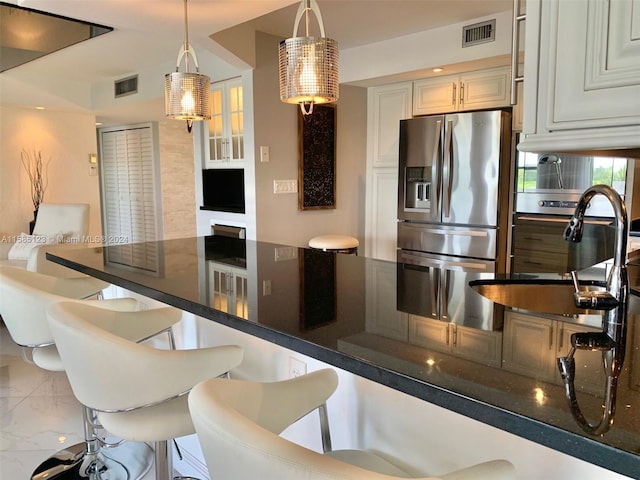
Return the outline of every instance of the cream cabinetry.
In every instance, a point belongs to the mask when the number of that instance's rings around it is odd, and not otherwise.
[[[510,67],[500,67],[496,68],[470,72],[458,75],[451,75],[414,81],[413,114],[415,116],[470,110],[505,107],[510,105]]]
[[[211,120],[202,123],[202,128],[204,163],[204,168],[228,168],[236,164],[240,167],[245,155],[244,146],[244,137],[243,90],[241,79],[238,78],[213,84],[211,90]]]
[[[597,329],[558,320],[510,311],[506,311],[505,315],[503,345],[503,368],[548,383],[563,384],[557,366],[557,358],[568,354],[571,347],[570,337],[572,333],[581,332],[597,332]],[[577,350],[575,354],[576,368],[576,389],[597,395],[603,394],[605,381],[601,353]]]
[[[368,137],[367,155],[366,230],[365,256],[389,260],[396,260],[397,232],[397,197],[399,142],[399,121],[411,117],[412,82],[405,82],[369,88],[368,95]]]
[[[483,363],[491,366],[500,367],[502,351],[502,332],[496,331],[487,331],[463,326],[452,323],[411,314],[409,314],[409,343],[430,349],[446,353],[450,353],[458,357],[465,358]]]
[[[369,126],[373,136],[371,144],[372,164],[373,168],[388,167],[397,168],[399,155],[399,122],[404,119],[411,118],[411,109],[412,87],[410,82],[393,84],[369,88],[369,110],[371,114],[369,120]]]
[[[518,148],[525,151],[548,151],[635,148],[640,147],[640,9],[636,0],[561,0],[527,0],[525,51],[523,138]]]

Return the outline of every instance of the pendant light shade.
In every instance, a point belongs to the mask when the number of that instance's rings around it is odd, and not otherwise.
[[[302,0],[296,16],[293,33],[293,37],[282,41],[279,46],[279,75],[280,97],[283,102],[300,105],[304,115],[312,113],[314,104],[332,103],[337,101],[339,96],[338,57],[338,46],[336,41],[325,37],[324,27],[318,5],[315,0]],[[321,37],[309,37],[309,14],[311,10],[316,16],[320,29]],[[306,37],[296,37],[297,29],[304,14],[306,22]]]
[[[189,42],[188,35],[187,0],[184,0],[185,38],[184,44],[180,50],[177,58],[176,71],[165,75],[165,113],[168,118],[187,121],[187,130],[191,132],[193,121],[207,120],[211,118],[209,97],[210,93],[210,80],[208,76],[199,73],[197,57]],[[196,72],[189,72],[189,63],[190,57],[193,61]],[[179,71],[183,58],[185,65],[185,72]]]

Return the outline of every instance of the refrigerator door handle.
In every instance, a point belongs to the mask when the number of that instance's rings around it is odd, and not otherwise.
[[[489,263],[485,262],[475,262],[471,259],[465,260],[455,260],[451,258],[442,259],[434,257],[429,257],[422,255],[413,255],[408,251],[400,250],[398,261],[420,266],[438,269],[443,267],[447,269],[459,269],[474,270],[486,272],[492,272],[489,268]]]
[[[440,291],[440,312],[442,320],[450,320],[449,313],[449,289],[450,279],[451,273],[449,269],[444,269],[444,271],[441,270]]]
[[[478,230],[451,230],[430,228],[428,231],[429,234],[439,235],[456,236],[482,237],[488,237],[488,231]]]
[[[452,147],[453,125],[453,121],[448,119],[445,134],[446,137],[445,142],[445,147],[444,160],[447,164],[446,169],[443,169],[443,175],[447,176],[443,180],[445,183],[445,190],[443,193],[443,217],[450,217],[451,198],[453,177],[453,154]]]
[[[435,207],[431,209],[431,219],[439,219],[439,213],[441,209],[442,181],[442,161],[440,158],[441,146],[442,120],[436,120],[435,137],[433,142],[432,163],[431,161],[432,169],[432,178],[436,178],[435,199]]]
[[[440,304],[440,269],[436,268],[430,268],[431,275],[431,279],[430,283],[431,289],[430,293],[431,297],[431,318],[439,319],[439,314],[442,310]]]

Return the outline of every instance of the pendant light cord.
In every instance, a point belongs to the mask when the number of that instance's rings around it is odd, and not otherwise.
[[[188,30],[188,14],[187,1],[189,0],[184,0],[184,12],[185,34],[185,44],[184,48],[185,52],[189,52],[190,48]],[[189,71],[189,55],[186,55],[185,62],[185,67],[187,74]]]

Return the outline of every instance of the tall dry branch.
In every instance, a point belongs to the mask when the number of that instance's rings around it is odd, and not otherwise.
[[[31,186],[31,196],[34,210],[38,210],[39,206],[42,202],[48,185],[48,167],[51,159],[45,162],[42,156],[42,152],[35,150],[31,153],[23,149],[21,153],[21,162],[29,178]]]

